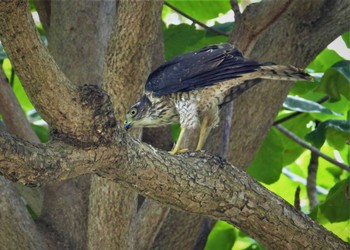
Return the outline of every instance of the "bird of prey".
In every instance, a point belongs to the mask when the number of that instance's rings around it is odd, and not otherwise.
[[[180,123],[181,131],[176,144],[170,153],[175,154],[187,150],[180,148],[182,140],[189,129],[201,126],[196,151],[201,150],[211,129],[219,123],[219,106],[224,103],[228,95],[233,92],[242,92],[254,85],[253,79],[269,79],[293,81],[298,80],[310,80],[310,76],[302,70],[292,66],[276,65],[269,63],[261,63],[244,58],[241,52],[231,44],[221,44],[206,47],[199,50],[181,55],[165,63],[149,75],[145,87],[145,93],[127,112],[124,124],[125,130],[134,127],[157,127],[172,124]]]

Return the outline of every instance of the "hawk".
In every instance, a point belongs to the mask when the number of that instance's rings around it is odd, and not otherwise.
[[[241,52],[231,44],[221,44],[206,47],[199,50],[181,55],[165,63],[149,75],[145,87],[145,93],[127,112],[124,124],[125,130],[134,127],[156,127],[180,123],[181,131],[177,141],[170,153],[175,154],[187,150],[180,148],[182,140],[189,129],[200,126],[200,132],[196,151],[201,150],[212,128],[219,123],[219,107],[225,102],[230,94],[240,94],[257,83],[249,80],[258,79],[269,79],[293,81],[298,80],[310,80],[310,76],[302,70],[292,66],[276,65],[269,63],[261,63],[244,58]]]

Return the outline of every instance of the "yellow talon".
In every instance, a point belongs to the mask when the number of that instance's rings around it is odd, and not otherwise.
[[[168,152],[173,155],[174,155],[178,153],[187,152],[182,150],[187,150],[185,149],[180,149],[181,143],[184,137],[184,136],[186,129],[184,128],[182,128],[179,136],[175,146],[171,151]]]

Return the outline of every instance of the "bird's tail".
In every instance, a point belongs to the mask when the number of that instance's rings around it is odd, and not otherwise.
[[[260,74],[260,78],[266,79],[281,80],[296,81],[301,80],[305,80],[310,81],[312,77],[308,74],[302,69],[289,65],[290,66],[280,65],[268,65],[264,64],[266,65],[262,65],[258,71]]]

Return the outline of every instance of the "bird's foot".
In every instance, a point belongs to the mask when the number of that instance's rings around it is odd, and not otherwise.
[[[177,149],[175,148],[170,151],[168,152],[173,155],[180,153],[184,153],[189,151],[188,148],[181,149]]]

